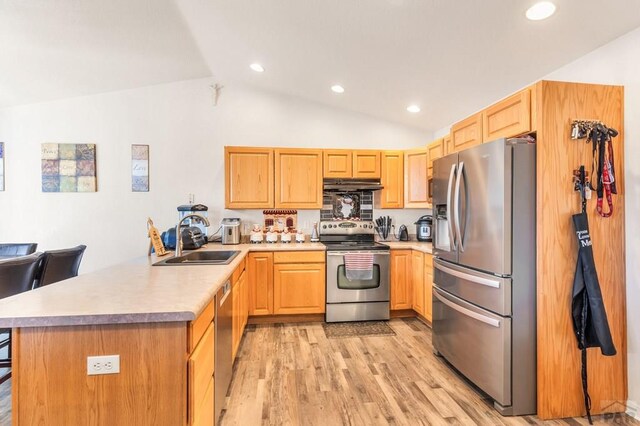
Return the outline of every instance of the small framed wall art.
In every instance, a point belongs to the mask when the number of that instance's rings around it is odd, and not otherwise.
[[[5,189],[4,168],[4,159],[5,155],[4,142],[0,142],[0,191],[4,191]]]
[[[42,176],[42,192],[96,192],[97,188],[96,171],[96,144],[66,144],[46,143],[41,145],[42,162],[41,166]]]
[[[149,145],[138,145],[132,144],[132,167],[131,171],[132,179],[132,192],[149,192]]]

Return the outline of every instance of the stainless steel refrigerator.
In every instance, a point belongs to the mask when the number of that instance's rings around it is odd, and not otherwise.
[[[435,234],[433,244],[434,264],[433,313],[433,342],[435,353],[445,358],[451,365],[492,398],[496,409],[504,415],[523,415],[536,413],[536,222],[535,145],[522,139],[501,139],[473,147],[435,160],[433,179],[433,212],[435,224]]]

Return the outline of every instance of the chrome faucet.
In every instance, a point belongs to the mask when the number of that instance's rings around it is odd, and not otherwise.
[[[182,241],[181,228],[184,221],[188,219],[196,219],[201,222],[203,222],[207,227],[211,226],[209,221],[206,217],[193,213],[195,214],[190,214],[182,218],[179,222],[176,227],[176,242],[175,257],[178,257],[182,255],[183,245]]]

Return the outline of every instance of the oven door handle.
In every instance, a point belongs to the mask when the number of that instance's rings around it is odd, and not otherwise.
[[[388,251],[357,251],[353,252],[343,251],[328,251],[326,256],[343,256],[346,254],[365,254],[384,255],[388,255],[391,253]]]

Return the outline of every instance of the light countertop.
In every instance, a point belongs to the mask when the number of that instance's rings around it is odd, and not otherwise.
[[[155,256],[139,258],[4,299],[0,300],[0,328],[84,325],[192,321],[198,316],[250,251],[274,251],[325,250],[324,244],[307,242],[302,244],[294,243],[221,245],[211,243],[200,251],[223,250],[236,250],[241,251],[229,265],[150,266],[161,258]],[[384,242],[394,249],[412,249],[431,254],[431,243],[410,242]]]
[[[241,251],[229,265],[149,266],[160,259],[155,256],[138,258],[133,260],[0,300],[0,328],[106,324],[192,321],[199,315],[246,255],[251,251],[325,250],[324,244],[307,242],[302,244],[295,243],[222,245],[212,244],[199,250],[236,250]]]

